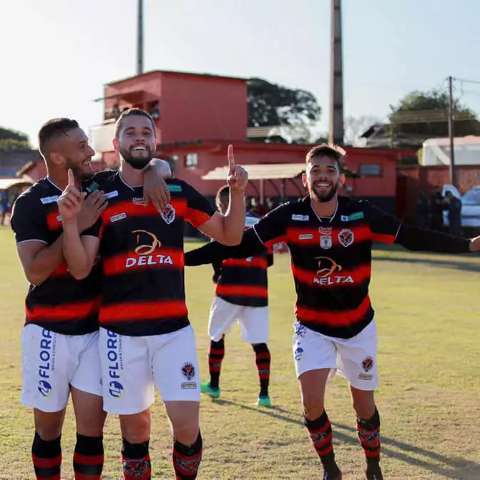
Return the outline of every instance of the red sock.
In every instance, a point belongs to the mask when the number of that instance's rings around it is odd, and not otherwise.
[[[380,417],[377,409],[375,407],[375,411],[372,417],[368,420],[357,418],[357,430],[359,439],[365,453],[367,460],[373,461],[375,460],[379,461],[380,457]]]
[[[60,480],[61,464],[62,460],[61,445],[60,441],[61,437],[51,441],[42,440],[36,432],[34,438],[31,451],[34,469],[37,480]]]
[[[197,439],[193,445],[189,447],[177,441],[174,442],[172,457],[173,465],[177,480],[191,480],[196,479],[198,470],[202,457],[202,438],[200,432],[199,433]]]
[[[122,459],[123,467],[124,480],[151,480],[151,466],[149,454],[149,441],[136,444],[129,443],[127,440],[123,439]]]
[[[91,437],[82,435],[77,433],[77,440],[74,453],[73,463],[75,476],[75,480],[100,480],[103,468],[104,458],[103,437]]]

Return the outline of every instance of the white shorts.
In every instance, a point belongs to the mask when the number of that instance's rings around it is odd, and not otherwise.
[[[228,302],[217,296],[215,296],[210,309],[208,332],[210,338],[214,341],[219,341],[238,319],[240,326],[242,339],[251,344],[267,343],[269,335],[268,307],[254,307],[238,305]]]
[[[34,324],[29,324],[24,327],[22,334],[23,379],[22,403],[29,407],[38,409],[44,412],[57,412],[63,410],[67,405],[70,388],[72,386],[79,390],[100,396],[102,395],[101,381],[100,362],[98,351],[98,331],[92,333],[80,335],[66,335],[54,332]]]
[[[163,401],[200,401],[199,378],[199,371],[194,332],[190,324],[188,326],[170,333],[146,336],[132,336],[120,335],[100,327],[99,349],[102,370],[104,410],[110,413],[123,414],[132,414],[142,412],[154,402],[154,386],[158,389]]]
[[[376,353],[377,349],[377,339],[376,324],[373,319],[360,333],[349,339],[325,336],[297,322],[294,326],[295,332],[293,336],[293,349],[297,378],[302,374],[308,371],[327,368],[332,369],[330,377],[335,374],[336,370],[349,381],[352,386],[360,390],[372,391],[376,389],[378,384],[378,377]]]

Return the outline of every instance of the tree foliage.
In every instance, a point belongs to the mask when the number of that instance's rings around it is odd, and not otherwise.
[[[21,132],[16,131],[11,129],[0,127],[0,151],[26,150],[31,148],[27,135]]]
[[[280,134],[290,136],[292,141],[298,143],[308,141],[314,124],[320,120],[321,109],[314,95],[307,91],[299,89],[292,89],[275,84],[259,78],[252,78],[247,81],[248,109],[248,127],[280,127]]]

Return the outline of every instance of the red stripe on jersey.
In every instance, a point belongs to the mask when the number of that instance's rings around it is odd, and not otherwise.
[[[320,288],[324,286],[328,287],[340,285],[344,287],[357,284],[369,279],[371,275],[371,265],[361,265],[355,268],[348,270],[344,269],[331,272],[314,271],[303,269],[292,264],[292,271],[295,279],[301,283]]]
[[[101,306],[99,319],[101,324],[123,321],[144,320],[155,320],[164,318],[181,317],[187,316],[188,312],[184,301],[180,300],[176,301],[166,301],[140,302],[118,303],[106,306]]]
[[[389,244],[393,244],[395,240],[396,236],[391,234],[385,234],[373,233],[372,236],[372,241],[380,243]]]
[[[137,203],[131,200],[115,201],[113,200],[107,207],[102,214],[102,221],[107,224],[111,222],[111,217],[124,213],[128,216],[134,217],[143,216],[152,216],[154,217],[159,216],[159,213],[151,202],[146,205],[142,203],[138,202]],[[175,210],[176,217],[181,218],[185,217],[185,213],[187,209],[187,204],[185,199],[177,199],[173,198],[171,201],[171,205]]]
[[[152,268],[158,268],[181,269],[184,267],[184,254],[182,250],[160,248],[148,255],[139,255],[132,251],[103,259],[103,273],[107,276],[118,275],[126,272],[144,270]]]
[[[63,262],[58,266],[56,267],[54,271],[50,274],[50,278],[55,278],[68,276],[70,274],[69,273],[67,269],[67,264],[64,262]]]
[[[254,268],[258,268],[267,269],[267,260],[263,257],[248,257],[252,260],[242,259],[235,259],[233,258],[227,259],[222,262],[222,266],[229,267],[239,267]]]
[[[258,297],[267,298],[268,294],[268,291],[266,287],[256,286],[251,286],[241,285],[243,286],[224,285],[218,284],[216,290],[216,294],[220,296],[227,296],[250,297]]]
[[[195,227],[197,227],[201,225],[211,218],[211,215],[203,211],[199,210],[189,207],[187,207],[186,210],[185,215],[185,219]]]
[[[370,301],[368,296],[366,296],[359,306],[353,309],[336,311],[328,310],[312,309],[296,305],[296,315],[299,321],[310,322],[327,325],[334,327],[345,327],[356,323],[362,320],[370,308]]]
[[[49,231],[53,231],[60,230],[62,227],[62,223],[59,219],[59,213],[57,209],[55,207],[55,210],[47,214],[47,226]]]
[[[39,305],[35,306],[30,309],[26,308],[27,321],[54,321],[77,320],[89,316],[98,312],[100,303],[100,297],[94,298],[96,299],[80,302],[74,302],[57,305]]]

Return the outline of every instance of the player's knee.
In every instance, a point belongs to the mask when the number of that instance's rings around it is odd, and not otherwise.
[[[149,410],[133,415],[124,415],[120,416],[122,435],[128,442],[136,444],[144,442],[150,438],[150,415]]]
[[[315,419],[321,416],[324,410],[324,405],[323,398],[319,396],[315,395],[309,396],[304,396],[302,400],[303,400],[303,404],[304,412],[305,417],[311,420]]]
[[[172,423],[172,427],[174,439],[185,445],[190,445],[194,443],[198,436],[199,432],[199,427],[198,422],[191,420],[189,421]]]

